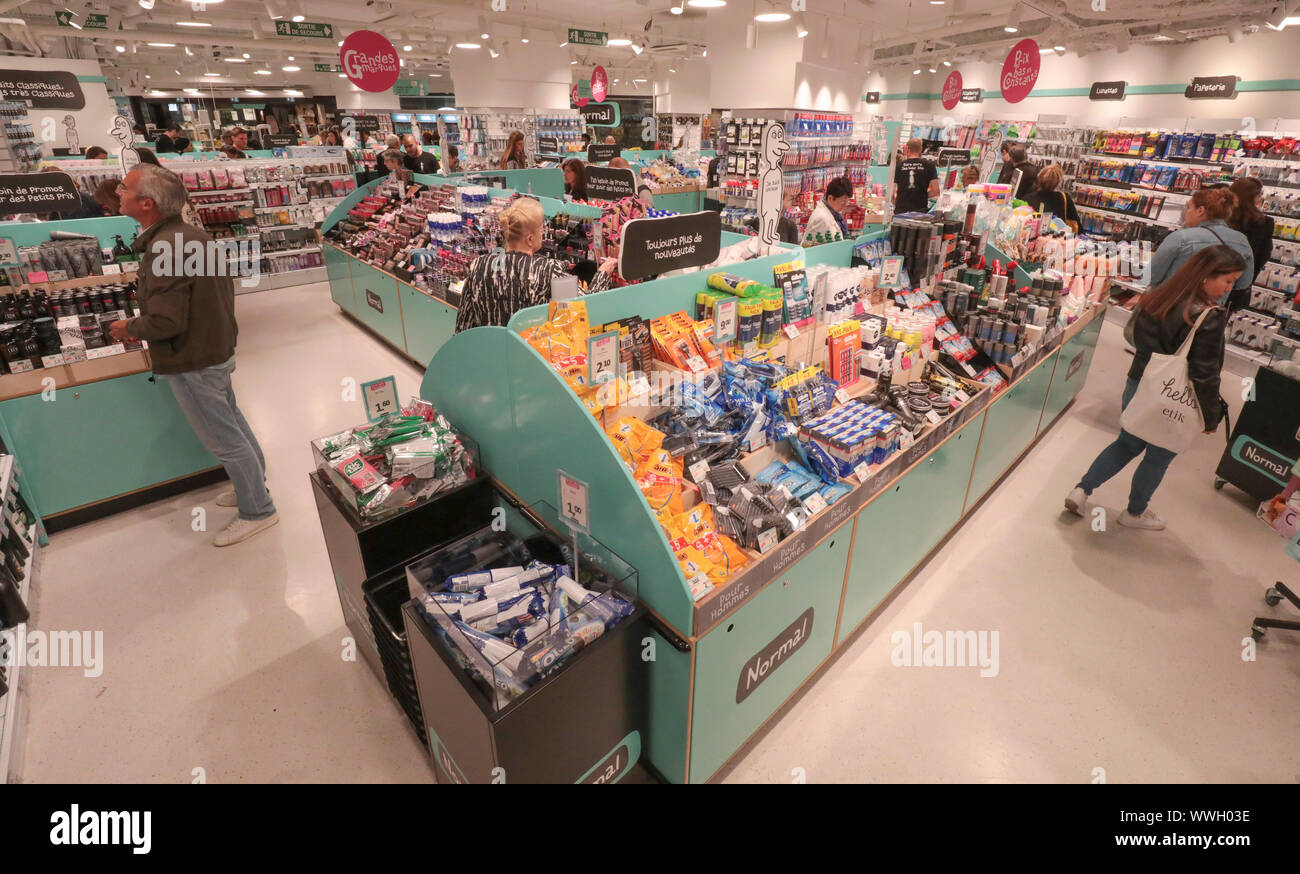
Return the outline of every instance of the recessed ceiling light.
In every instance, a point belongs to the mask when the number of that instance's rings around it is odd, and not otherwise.
[[[265,96],[265,93],[255,89],[247,89],[246,93],[252,96]]]
[[[624,47],[632,45],[632,41],[630,39],[623,37],[616,37],[608,40],[607,45],[614,47]]]
[[[297,66],[293,65],[282,66],[282,70],[285,72],[298,72],[301,68]]]
[[[480,33],[480,38],[484,40],[487,40],[491,38],[489,33],[485,32]]]
[[[408,44],[402,46],[403,51],[408,52],[412,51],[413,47],[412,45]]]
[[[209,77],[219,77],[224,74],[217,72],[208,72],[203,75]]]
[[[176,44],[172,43],[158,42],[150,42],[146,45],[153,47],[176,47]]]
[[[1013,33],[1013,34],[1018,32],[1018,27],[1013,25],[1004,25],[1004,31],[1008,33]]]
[[[670,8],[670,13],[674,15],[681,15],[684,11],[684,0],[680,0],[677,4]]]
[[[343,42],[341,39],[337,44],[338,47],[342,47],[343,46]]]
[[[946,60],[942,62],[944,66],[949,67],[951,66],[951,62]]]
[[[719,8],[726,5],[726,0],[688,0],[687,5],[696,8]]]
[[[442,73],[431,73],[430,76],[433,77],[438,78],[442,77]]]
[[[272,75],[272,71],[264,69],[254,70],[254,75]]]
[[[918,68],[917,68],[913,70],[913,75],[919,75],[922,69]]]
[[[119,53],[124,53],[126,50],[126,46],[119,44],[114,46],[115,51]]]
[[[575,59],[576,60],[571,60],[570,63],[572,65],[577,65],[578,63],[579,62]]]
[[[184,49],[186,55],[192,57],[193,53],[189,46],[185,46]]]
[[[669,72],[672,73],[676,73],[677,71],[673,68],[669,68]]]
[[[472,42],[457,42],[454,47],[465,49],[478,49],[482,46],[478,43]]]
[[[212,26],[210,22],[196,21],[177,21],[175,25],[186,27],[210,27]]]
[[[292,21],[296,23],[304,22],[305,18],[305,15],[292,15]]]
[[[246,59],[242,58],[228,57],[223,60],[229,63],[247,63]]]
[[[935,67],[931,67],[927,69],[929,70],[929,72],[933,74],[937,72],[937,70]]]
[[[295,56],[289,55],[291,56],[287,56],[287,60],[291,62],[295,60]]]
[[[151,75],[149,74],[145,74],[145,78],[147,79],[151,79]]]
[[[191,88],[187,88],[183,91],[189,94],[199,94],[201,93],[199,89]]]
[[[347,78],[347,75],[344,73],[340,73],[336,75],[340,78]]]
[[[241,56],[245,59],[250,59],[251,57],[250,53],[246,52],[244,52]]]
[[[284,93],[289,96],[302,96],[303,92],[296,90],[290,89],[286,89]]]
[[[155,96],[165,96],[166,94],[165,92],[160,90],[154,89],[151,93]]]
[[[756,14],[754,18],[755,21],[767,23],[788,21],[791,17],[791,14],[781,11],[774,11]]]

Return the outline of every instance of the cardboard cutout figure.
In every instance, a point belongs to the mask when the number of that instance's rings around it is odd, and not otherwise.
[[[759,170],[760,180],[758,199],[759,229],[760,241],[766,246],[775,246],[779,241],[778,225],[782,212],[782,179],[781,160],[790,145],[786,140],[784,124],[773,122],[765,126],[762,133]]]
[[[66,138],[70,154],[81,154],[81,149],[80,144],[79,135],[76,129],[76,120],[73,115],[69,114],[64,116],[63,123],[66,127]]]

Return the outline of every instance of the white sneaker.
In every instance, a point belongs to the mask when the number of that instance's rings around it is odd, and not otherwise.
[[[1084,516],[1088,498],[1087,493],[1080,487],[1075,486],[1066,497],[1064,503],[1065,508],[1076,515],[1080,516]]]
[[[269,517],[259,520],[247,520],[237,517],[214,539],[214,546],[221,547],[232,545],[248,539],[261,532],[279,523],[278,512]]]
[[[1118,521],[1122,525],[1129,527],[1147,530],[1162,530],[1166,528],[1166,521],[1148,508],[1139,516],[1134,516],[1126,510],[1122,513]]]
[[[236,492],[232,488],[219,494],[215,500],[216,506],[226,508],[238,507]]]

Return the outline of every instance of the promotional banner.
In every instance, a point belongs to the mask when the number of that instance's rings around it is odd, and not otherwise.
[[[1027,97],[1032,90],[1040,72],[1041,60],[1038,43],[1030,38],[1026,38],[1016,44],[1005,59],[1000,76],[1000,88],[1004,100],[1011,103],[1017,103]]]
[[[697,213],[653,219],[635,219],[624,225],[619,261],[619,274],[626,279],[637,279],[687,267],[703,266],[717,259],[720,249],[721,213],[714,211],[703,211]]]
[[[585,167],[585,177],[587,192],[590,197],[613,201],[625,197],[636,196],[636,177],[630,169],[589,166]]]
[[[604,101],[608,95],[608,91],[609,81],[608,76],[603,66],[596,66],[592,72],[591,81],[591,95],[593,100],[599,103]]]
[[[85,97],[74,73],[60,71],[42,71],[11,69],[0,69],[0,92],[6,100],[31,101],[32,108],[80,110],[85,107]]]
[[[365,91],[375,93],[387,91],[393,87],[399,77],[400,69],[398,54],[390,41],[376,32],[365,30],[352,32],[344,41],[340,49],[340,59],[346,76],[355,85]]]
[[[941,101],[945,110],[952,110],[958,103],[962,94],[962,77],[959,71],[953,69],[946,79],[941,94]]]
[[[73,180],[66,172],[44,172],[27,174],[0,174],[0,215],[5,216],[21,213],[45,213],[76,210],[81,207],[80,195]]]

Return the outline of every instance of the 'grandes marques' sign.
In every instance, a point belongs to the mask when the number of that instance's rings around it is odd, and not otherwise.
[[[351,82],[363,90],[374,93],[389,91],[399,78],[400,65],[397,53],[391,42],[376,32],[365,30],[352,32],[344,41],[340,49],[340,58],[344,73]]]
[[[1231,99],[1235,98],[1238,76],[1219,76],[1217,77],[1195,77],[1185,90],[1185,97],[1192,99]]]

